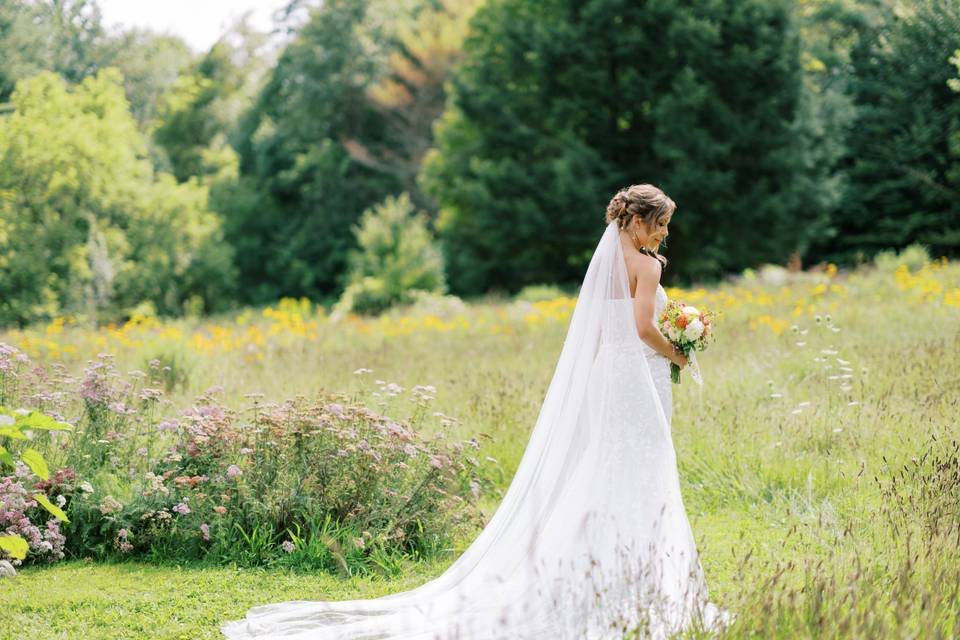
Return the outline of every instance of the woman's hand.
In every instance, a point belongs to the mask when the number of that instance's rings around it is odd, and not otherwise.
[[[686,355],[682,354],[684,353],[678,349],[674,348],[674,357],[670,359],[681,369],[682,369],[690,363]]]

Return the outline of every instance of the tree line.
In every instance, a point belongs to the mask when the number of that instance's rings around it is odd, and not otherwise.
[[[179,38],[137,30],[108,32],[94,0],[0,0],[0,322],[20,324],[68,312],[105,320],[136,313],[206,313],[298,295],[375,311],[403,299],[411,287],[473,295],[542,283],[577,284],[598,238],[607,201],[618,188],[637,182],[658,183],[678,204],[666,252],[672,262],[664,277],[677,284],[714,279],[765,262],[857,264],[884,250],[922,242],[936,255],[956,256],[960,240],[960,8],[958,0],[644,0],[359,0],[293,1],[277,16],[274,34],[256,33],[241,20],[207,51],[195,55]]]

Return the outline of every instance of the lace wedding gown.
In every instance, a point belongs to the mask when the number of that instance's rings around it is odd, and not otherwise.
[[[682,500],[671,433],[672,401],[669,361],[640,340],[616,223],[609,223],[595,251],[579,293],[561,355],[523,457],[499,508],[471,545],[440,576],[408,591],[371,599],[334,602],[294,601],[254,607],[243,620],[226,623],[220,629],[229,640],[267,639],[368,640],[618,640],[633,631],[631,637],[664,638],[693,624],[713,630],[729,622],[729,614],[708,602],[705,581]],[[657,318],[668,302],[665,291],[658,285],[655,306]]]

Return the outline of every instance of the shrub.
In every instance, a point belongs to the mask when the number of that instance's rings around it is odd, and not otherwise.
[[[63,558],[64,536],[60,533],[58,520],[69,522],[61,509],[66,499],[61,495],[57,495],[58,504],[54,504],[47,492],[73,479],[75,474],[60,472],[50,481],[47,463],[38,451],[29,446],[35,432],[69,430],[71,425],[59,422],[41,413],[22,408],[12,411],[0,405],[0,470],[5,466],[14,468],[14,476],[0,476],[0,577],[15,575],[14,565],[19,565],[27,556],[55,561]],[[28,489],[30,477],[37,476],[42,480]],[[0,359],[7,353],[0,350]],[[0,342],[0,348],[7,347]]]
[[[567,296],[564,290],[555,285],[545,284],[537,284],[523,287],[515,296],[515,300],[530,302],[539,302]]]
[[[907,266],[911,272],[918,270],[930,262],[930,255],[928,249],[923,245],[918,243],[914,243],[901,250],[898,254],[895,250],[886,250],[878,252],[874,258],[874,263],[877,269],[885,273],[893,273],[902,265]]]
[[[415,410],[407,421],[383,415],[335,394],[255,406],[252,413],[232,410],[218,403],[219,386],[208,390],[175,417],[161,418],[156,411],[162,402],[160,362],[149,362],[149,373],[130,371],[131,380],[118,375],[111,354],[102,353],[89,362],[81,379],[59,380],[62,395],[55,397],[57,409],[79,416],[75,430],[51,449],[71,467],[36,487],[63,505],[70,520],[53,551],[82,556],[134,555],[165,562],[195,559],[251,565],[289,564],[351,574],[376,570],[394,572],[403,557],[426,557],[450,546],[451,541],[478,524],[476,504],[483,482],[475,439],[448,442],[442,436],[428,439],[417,433],[432,396],[428,387],[412,389]],[[30,360],[0,342],[0,388],[16,402],[22,396],[42,397],[43,367],[33,367],[29,376],[12,377]],[[44,535],[41,522],[33,518],[19,529],[29,536]],[[0,485],[0,492],[22,494],[16,479]],[[57,523],[45,524],[52,537],[60,534]]]
[[[396,197],[392,196],[362,214],[359,225],[353,229],[359,248],[348,255],[349,271],[348,282],[335,311],[338,316],[351,311],[361,313],[378,313],[396,304],[410,303],[413,299],[410,292],[419,290],[441,293],[445,291],[442,255],[433,238],[424,213],[415,213],[409,195],[404,193]]]

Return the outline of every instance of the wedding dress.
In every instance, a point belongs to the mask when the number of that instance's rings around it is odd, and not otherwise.
[[[617,225],[610,222],[603,233],[586,272],[559,359],[523,457],[499,507],[471,545],[441,575],[416,588],[384,597],[336,602],[290,601],[251,608],[244,619],[224,624],[220,629],[229,640],[273,639],[298,640],[617,640],[624,638],[663,638],[696,624],[702,629],[718,629],[729,621],[729,613],[708,602],[705,581],[681,495],[671,432],[672,402],[669,361],[638,338],[634,308]],[[655,308],[658,317],[668,301],[662,285],[657,287]]]

